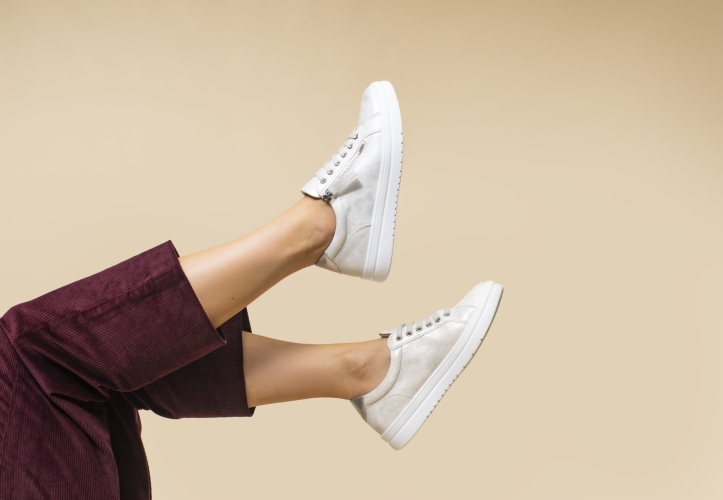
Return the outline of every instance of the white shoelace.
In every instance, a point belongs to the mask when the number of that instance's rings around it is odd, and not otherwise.
[[[404,335],[411,336],[416,332],[422,332],[424,325],[428,328],[437,323],[439,323],[442,317],[449,317],[451,313],[450,308],[446,308],[441,311],[436,311],[430,316],[421,321],[410,324],[403,324],[397,327],[395,337],[397,341],[401,341]]]
[[[321,184],[325,184],[327,181],[329,176],[333,174],[335,167],[338,167],[343,159],[348,155],[348,150],[352,149],[355,140],[358,139],[358,133],[355,132],[353,135],[349,136],[337,153],[334,154],[331,159],[324,164],[323,167],[316,172],[315,177],[319,180]]]

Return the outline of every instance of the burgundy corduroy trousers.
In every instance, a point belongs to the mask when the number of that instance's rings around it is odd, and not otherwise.
[[[138,409],[149,410],[167,418],[251,416],[253,412],[246,403],[241,331],[251,331],[246,309],[216,330],[212,327],[179,263],[177,252],[170,241],[104,271],[12,308],[0,320],[0,499],[138,500],[151,498],[150,476],[143,446]]]

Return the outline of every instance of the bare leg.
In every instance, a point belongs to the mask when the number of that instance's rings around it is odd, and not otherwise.
[[[317,345],[291,343],[243,332],[244,352],[244,370],[248,403],[250,407],[262,405],[311,398],[324,397],[350,399],[366,394],[379,385],[389,369],[390,357],[386,339],[381,339],[358,343]]]
[[[334,234],[336,219],[332,208],[322,200],[305,197],[287,211],[266,225],[246,236],[222,245],[180,258],[180,263],[212,324],[217,328],[282,279],[314,263],[328,246]]]
[[[212,324],[217,328],[286,276],[313,264],[328,246],[334,234],[336,219],[332,208],[322,200],[305,197],[287,211],[266,225],[248,235],[228,243],[181,258],[180,263]],[[244,370],[248,403],[252,406],[317,397],[327,397],[349,399],[368,393],[378,385],[387,373],[390,356],[385,340],[345,344],[309,345],[281,341],[244,332]]]

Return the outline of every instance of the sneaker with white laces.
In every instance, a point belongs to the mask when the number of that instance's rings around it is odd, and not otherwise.
[[[344,144],[301,190],[304,194],[330,202],[336,216],[336,230],[330,245],[318,260],[315,265],[340,273],[380,282],[387,278],[391,266],[396,218],[397,202],[402,170],[402,130],[401,115],[396,95],[390,82],[373,82],[363,94],[358,125]]]
[[[394,449],[399,450],[408,443],[423,424],[452,384],[471,360],[481,344],[495,316],[504,288],[496,283],[489,281],[476,285],[455,307],[437,311],[422,321],[400,325],[397,329],[383,331],[380,335],[388,338],[391,360],[389,371],[379,386],[369,393],[351,401],[364,420],[382,436]]]

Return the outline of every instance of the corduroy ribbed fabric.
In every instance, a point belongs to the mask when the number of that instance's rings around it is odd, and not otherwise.
[[[247,406],[243,368],[242,331],[251,331],[246,309],[217,329],[213,328],[182,269],[174,245],[169,241],[104,271],[14,307],[0,319],[0,500],[55,499],[142,500],[151,499],[150,475],[141,439],[139,408],[170,418],[251,416],[254,411]]]

